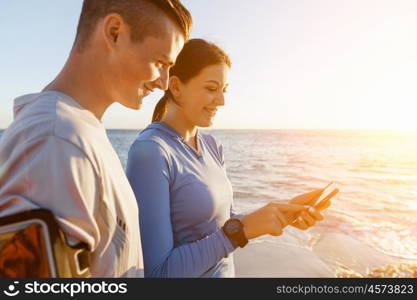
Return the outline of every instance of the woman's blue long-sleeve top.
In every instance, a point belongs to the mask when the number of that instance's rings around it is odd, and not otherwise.
[[[211,135],[197,132],[198,151],[189,146],[177,132],[163,122],[155,122],[142,131],[129,150],[127,166],[127,175],[139,205],[139,219],[146,277],[234,277],[233,252],[236,248],[224,234],[221,228],[225,222],[233,214],[233,191],[226,174],[222,149]]]

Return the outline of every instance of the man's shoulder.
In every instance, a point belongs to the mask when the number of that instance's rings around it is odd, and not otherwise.
[[[65,101],[58,101],[56,105],[54,135],[55,135],[78,145],[83,144],[92,144],[97,141],[101,143],[103,139],[106,139],[105,127],[95,117],[91,112],[73,103]]]
[[[43,92],[41,93],[28,95],[20,97],[15,100],[15,119],[9,127],[4,133],[4,142],[11,143],[17,139],[20,143],[32,140],[38,140],[54,136],[73,144],[80,148],[84,148],[95,141],[98,138],[102,138],[105,131],[101,123],[89,112],[69,97],[64,94],[55,92]]]

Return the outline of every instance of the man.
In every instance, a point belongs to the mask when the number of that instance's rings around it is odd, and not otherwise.
[[[142,99],[156,88],[166,91],[168,83],[168,73],[184,43],[188,39],[192,23],[191,16],[178,0],[84,0],[74,45],[66,64],[58,75],[42,92],[23,96],[16,99],[14,109],[14,121],[3,134],[0,141],[0,217],[37,208],[45,208],[53,212],[70,243],[85,242],[91,251],[91,275],[96,277],[142,276],[143,263],[138,221],[138,210],[135,198],[119,160],[106,135],[105,129],[100,120],[108,107],[115,102],[134,109],[140,109]]]

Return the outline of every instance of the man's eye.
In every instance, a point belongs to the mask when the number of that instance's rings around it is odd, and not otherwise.
[[[165,64],[161,61],[158,61],[156,64],[157,68],[161,69],[165,68]]]

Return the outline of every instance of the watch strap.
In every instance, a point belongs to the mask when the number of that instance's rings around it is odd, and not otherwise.
[[[235,247],[239,247],[243,248],[248,242],[248,240],[245,235],[243,228],[243,224],[240,219],[234,218],[230,218],[232,219],[227,220],[223,227],[222,226],[223,231]],[[228,230],[228,226],[230,222],[234,222],[239,224],[238,230],[234,232],[233,233]]]

